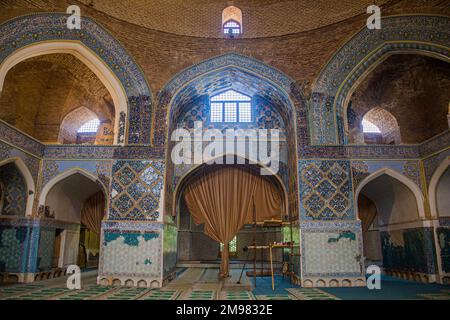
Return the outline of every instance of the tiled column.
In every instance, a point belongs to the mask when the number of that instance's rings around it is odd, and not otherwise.
[[[359,286],[365,286],[364,271],[362,261],[362,242],[361,223],[356,220],[353,199],[353,195],[349,161],[337,160],[305,160],[299,162],[300,217],[301,251],[301,273],[302,285],[308,287]]]
[[[163,160],[118,160],[113,163],[112,170],[111,187],[109,201],[109,214],[108,219],[102,223],[101,247],[98,282],[103,285],[121,285],[145,287],[162,287],[164,275],[163,268],[163,248],[165,237],[165,230],[163,220],[163,193],[165,165]]]

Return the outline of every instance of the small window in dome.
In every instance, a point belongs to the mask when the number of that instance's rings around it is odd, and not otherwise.
[[[252,122],[252,110],[251,97],[245,95],[233,90],[228,90],[228,91],[221,93],[211,97],[210,102],[210,121],[213,123],[248,123]]]
[[[233,21],[228,21],[224,26],[224,34],[229,35],[239,35],[241,32],[241,28],[240,26],[237,22]]]
[[[78,133],[97,133],[100,123],[99,119],[94,119],[87,122],[82,126],[79,128]]]
[[[381,133],[381,130],[375,125],[371,122],[367,120],[363,119],[362,121],[363,131],[365,133]]]
[[[238,8],[234,6],[229,6],[223,10],[222,15],[222,21],[223,33],[227,36],[232,38],[233,37],[242,34],[242,11]]]

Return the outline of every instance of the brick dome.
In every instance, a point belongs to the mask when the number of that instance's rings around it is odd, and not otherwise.
[[[277,36],[301,32],[319,28],[339,22],[361,14],[366,14],[367,7],[373,4],[373,0],[313,0],[237,0],[233,1],[219,0],[131,0],[127,1],[107,0],[79,0],[84,4],[89,5],[97,10],[113,17],[151,29],[175,34],[199,37],[206,37],[210,38],[223,37],[221,30],[222,26],[222,11],[229,5],[234,5],[242,10],[244,32],[241,37],[252,38]],[[380,0],[377,5],[382,5],[388,2]]]

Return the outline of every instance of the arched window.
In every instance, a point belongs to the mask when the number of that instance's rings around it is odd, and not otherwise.
[[[252,108],[251,97],[248,96],[233,90],[229,90],[211,97],[210,102],[210,123],[248,123],[252,122]]]
[[[363,131],[364,138],[364,142],[368,144],[397,144],[401,143],[400,130],[396,118],[388,111],[382,108],[376,107],[367,112],[364,116],[361,123]]]
[[[97,133],[100,123],[99,119],[96,118],[89,121],[84,124],[78,129],[78,133]]]
[[[97,141],[104,136],[104,129],[101,128],[107,123],[113,122],[103,115],[101,117],[91,110],[83,106],[73,110],[66,115],[61,123],[60,130],[58,138],[58,142],[64,144],[110,144],[109,142]],[[109,138],[113,138],[113,132]]]
[[[231,20],[227,22],[226,22],[223,27],[224,28],[223,32],[227,35],[237,35],[241,33],[241,27],[239,23],[235,21]]]
[[[238,8],[234,6],[229,6],[223,10],[222,16],[222,20],[223,32],[226,36],[233,37],[242,34],[242,11]]]
[[[381,134],[381,131],[376,125],[369,121],[365,119],[362,120],[363,132],[366,133],[377,133]]]

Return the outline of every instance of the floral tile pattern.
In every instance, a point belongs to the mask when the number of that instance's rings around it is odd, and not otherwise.
[[[111,202],[109,219],[114,220],[144,220],[157,221],[160,217],[159,206],[161,193],[164,185],[164,176],[165,166],[163,161],[129,161],[119,160],[114,163],[112,168],[113,174],[111,189]]]
[[[301,217],[306,220],[324,220],[347,219],[354,219],[354,214],[352,188],[352,184],[350,170],[350,163],[347,161],[329,161],[331,160],[315,161],[299,161],[299,178],[301,201]]]

